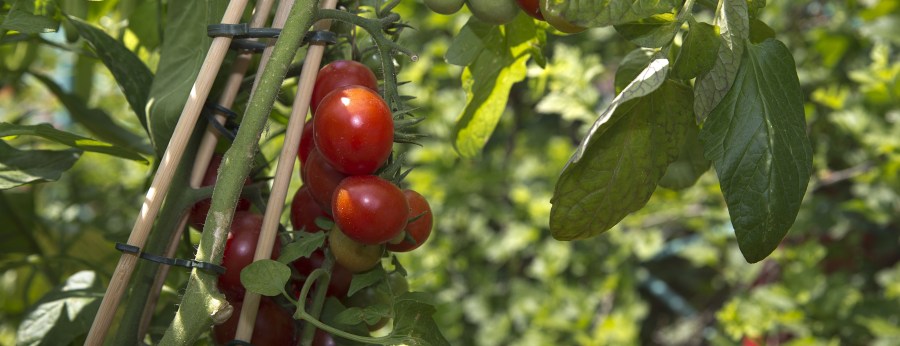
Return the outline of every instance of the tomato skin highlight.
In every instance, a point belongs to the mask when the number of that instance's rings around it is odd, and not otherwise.
[[[343,180],[334,191],[332,202],[332,212],[336,225],[351,239],[357,242],[370,245],[382,244],[390,240],[402,232],[407,223],[407,219],[409,215],[409,205],[402,191],[396,186],[384,179],[374,176],[352,176]]]
[[[316,148],[329,164],[342,173],[350,175],[362,175],[374,173],[387,159],[390,155],[393,144],[393,120],[390,109],[379,95],[368,88],[357,86],[349,86],[334,91],[326,96],[321,102],[314,121],[314,135]]]
[[[424,196],[415,191],[407,189],[403,191],[410,207],[409,218],[418,218],[408,223],[405,230],[416,242],[413,242],[406,239],[397,244],[387,243],[387,250],[394,252],[406,252],[411,251],[421,246],[430,236],[433,226],[433,215],[430,206]]]
[[[302,171],[304,184],[308,187],[308,191],[313,198],[325,212],[330,214],[332,210],[332,202],[333,194],[339,183],[347,177],[347,175],[338,171],[334,167],[327,163],[318,150],[312,150],[310,155]]]
[[[211,198],[206,198],[195,203],[190,210],[188,219],[189,225],[198,230],[202,231],[205,225],[207,215],[211,206]],[[223,156],[215,153],[211,158],[209,165],[200,184],[201,187],[214,185],[217,179],[218,170],[221,164]],[[250,201],[243,198],[239,198],[235,211],[244,211],[250,209]],[[245,186],[251,184],[251,179],[248,177],[245,182]]]
[[[253,261],[263,221],[262,215],[245,211],[235,212],[223,255],[222,266],[226,268],[226,272],[218,277],[219,288],[229,297],[243,297],[245,290],[240,280],[240,271]],[[271,258],[276,260],[280,253],[280,240],[276,238]]]
[[[378,89],[378,83],[375,74],[367,67],[363,64],[352,60],[338,60],[332,62],[321,68],[317,75],[310,101],[310,108],[313,115],[317,114],[318,107],[323,98],[333,91],[346,86],[357,85],[365,87],[374,91]]]
[[[291,313],[279,306],[268,297],[263,297],[260,302],[253,334],[251,338],[252,345],[291,345],[296,344],[295,333],[295,324]],[[213,328],[213,337],[217,345],[225,345],[234,338],[242,307],[242,301],[230,302],[234,307],[234,311],[229,319]]]

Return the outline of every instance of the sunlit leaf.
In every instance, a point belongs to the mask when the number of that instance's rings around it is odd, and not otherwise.
[[[126,148],[95,140],[70,133],[53,128],[50,124],[26,125],[18,125],[2,122],[0,122],[0,137],[23,135],[32,135],[40,137],[81,150],[106,154],[139,162],[147,163],[147,160],[139,154]]]
[[[718,49],[717,60],[710,71],[697,77],[694,86],[694,111],[698,123],[702,123],[730,89],[741,63],[741,58],[745,43],[749,35],[749,19],[747,11],[747,5],[745,0],[724,0],[716,16],[715,24],[719,28],[721,43]]]

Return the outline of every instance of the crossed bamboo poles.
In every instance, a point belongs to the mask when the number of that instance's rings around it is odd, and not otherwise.
[[[144,248],[152,225],[167,194],[177,167],[182,158],[188,141],[232,39],[226,36],[214,38],[173,133],[126,244]],[[302,136],[302,130],[309,105],[312,89],[324,50],[324,45],[311,42],[305,59],[297,93],[290,117],[271,192],[265,213],[254,260],[270,258],[285,201],[298,146]],[[138,254],[123,253],[116,267],[84,345],[102,345],[123,294],[137,263]],[[215,130],[208,127],[194,162],[190,183],[190,187],[198,187],[209,163],[218,140]],[[228,108],[233,104],[241,82],[250,62],[250,53],[238,55],[219,102],[223,107]],[[260,296],[248,291],[245,296],[242,310],[235,339],[249,341],[254,327]],[[141,321],[140,336],[145,332],[169,266],[163,265],[157,275]],[[231,0],[220,23],[225,24],[237,24],[249,0]],[[251,27],[261,27],[267,21],[273,0],[261,0],[257,2],[251,23]],[[281,0],[272,26],[277,28],[283,27],[294,4],[294,0]],[[184,215],[167,249],[167,257],[173,256],[186,223]],[[259,69],[263,70],[272,52],[272,45],[268,45],[264,51]],[[328,30],[332,21],[324,20],[314,24],[314,30]],[[322,0],[320,8],[334,9],[337,0]],[[224,124],[225,118],[217,113],[216,121]],[[254,89],[258,83],[261,74],[257,73]]]

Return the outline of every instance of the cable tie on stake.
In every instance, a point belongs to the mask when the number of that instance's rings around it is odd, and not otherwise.
[[[240,340],[238,340],[234,339],[236,340],[231,340],[226,343],[226,346],[254,346],[254,345],[248,342]]]
[[[210,124],[212,126],[225,137],[231,141],[233,141],[236,136],[235,132],[225,127],[215,119],[215,112],[219,112],[225,116],[225,125],[234,124],[234,122],[237,117],[237,113],[218,104],[206,102],[202,113]]]
[[[314,30],[306,33],[304,40],[305,43],[314,44],[333,44],[337,43],[337,35],[331,31],[321,30]]]
[[[211,37],[252,38],[276,38],[281,34],[281,29],[271,28],[253,28],[247,23],[240,23],[236,24],[211,24],[207,26],[207,35]]]
[[[250,52],[257,53],[264,51],[267,46],[266,44],[262,42],[243,39],[234,39],[231,43],[229,48],[233,50]]]
[[[214,273],[219,275],[224,274],[226,270],[224,267],[210,263],[193,260],[170,258],[146,253],[141,251],[140,247],[121,243],[116,243],[115,248],[121,252],[135,254],[140,258],[154,262],[174,266],[178,266],[188,268],[196,268]]]

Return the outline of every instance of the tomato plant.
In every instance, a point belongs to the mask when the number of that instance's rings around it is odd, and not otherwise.
[[[322,100],[330,93],[336,90],[344,87],[353,85],[365,87],[371,90],[378,90],[378,82],[374,73],[366,66],[359,62],[351,60],[338,60],[332,62],[321,68],[316,78],[310,103],[310,108],[314,114],[318,114],[318,108]]]
[[[465,0],[424,0],[425,5],[430,9],[435,12],[440,14],[449,15],[453,14],[459,11],[465,3]]]
[[[353,175],[370,174],[376,171],[390,155],[393,143],[394,126],[390,109],[380,96],[370,89],[359,86],[349,86],[332,91],[321,101],[314,120],[315,147],[334,168],[343,173]]]
[[[382,244],[395,237],[401,232],[406,225],[409,212],[409,205],[403,193],[396,185],[376,176],[352,176],[343,180],[335,189],[332,204],[332,214],[337,225],[349,238],[361,243],[372,245]]]
[[[211,204],[211,200],[208,198],[196,202],[191,208],[188,221],[191,226],[198,230],[202,230]],[[222,155],[214,154],[211,159],[208,167],[204,175],[201,183],[201,187],[206,186],[211,186],[215,184],[220,164],[221,166]],[[250,201],[246,199],[240,198],[236,207],[236,211],[242,211],[249,210],[250,206]],[[245,183],[246,186],[251,183],[249,176]]]
[[[586,28],[577,25],[562,16],[555,7],[551,6],[550,1],[546,0],[539,0],[539,10],[544,20],[556,29],[564,33],[577,33],[586,30]]]
[[[384,245],[378,244],[367,244],[356,241],[350,238],[336,226],[329,233],[328,243],[337,263],[355,273],[359,273],[367,271],[375,267],[380,261],[385,249]]]
[[[400,243],[388,243],[386,247],[389,251],[396,252],[406,252],[411,251],[421,246],[428,238],[431,233],[433,226],[433,216],[430,206],[425,198],[420,193],[408,189],[403,191],[409,205],[409,217],[415,219],[407,223],[405,231],[411,239],[405,238]]]
[[[482,1],[472,0],[466,2],[467,6],[475,17],[485,22],[496,25],[506,24],[512,21],[520,11],[514,0],[502,0]]]
[[[334,297],[341,298],[345,297],[349,289],[352,279],[353,273],[339,263],[335,263],[332,270],[328,288],[327,289],[327,294]],[[302,257],[292,262],[292,266],[297,270],[299,274],[305,277],[310,275],[314,270],[322,267],[325,259],[325,254],[323,249],[317,249],[308,257]]]
[[[243,297],[244,289],[240,279],[240,272],[253,261],[263,220],[261,215],[245,211],[240,211],[235,213],[226,244],[222,262],[222,266],[226,268],[226,272],[218,277],[219,287],[231,296]],[[277,238],[273,249],[272,258],[277,258],[279,254],[280,242]]]
[[[252,344],[262,346],[267,345],[276,346],[291,345],[296,344],[296,336],[295,322],[290,312],[280,306],[268,298],[264,298],[260,302],[259,308],[251,341]],[[213,335],[215,342],[219,345],[225,345],[234,338],[243,304],[240,302],[231,302],[234,309],[229,319],[213,328]]]

